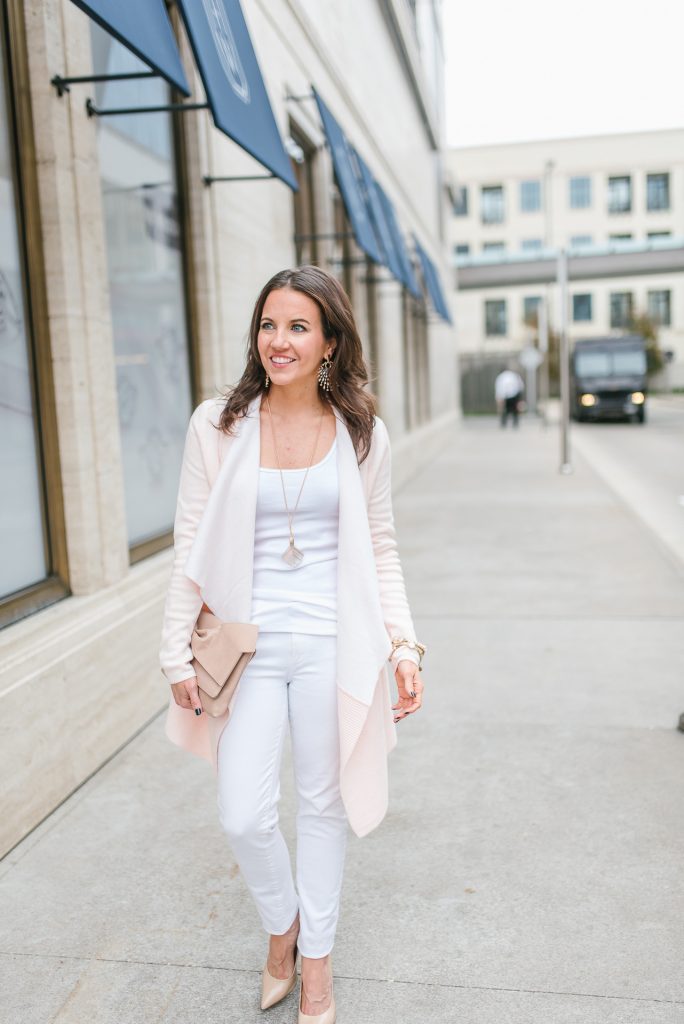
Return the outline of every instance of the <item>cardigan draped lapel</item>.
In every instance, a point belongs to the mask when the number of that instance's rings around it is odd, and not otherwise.
[[[384,622],[367,509],[367,476],[364,463],[359,467],[351,436],[341,413],[335,407],[339,490],[339,512],[337,602],[337,672],[341,789],[351,826],[358,835],[366,834],[383,818],[387,804],[387,753],[397,744],[386,670],[392,647]],[[208,606],[223,621],[250,621],[251,611],[254,542],[260,459],[260,395],[251,401],[246,416],[238,421],[235,435],[222,435],[219,444],[219,468],[183,570],[192,581]],[[198,717],[180,709],[182,720],[170,705],[167,733],[176,743],[210,758],[216,770],[217,745],[240,689],[239,683],[225,717],[213,719],[205,714]],[[203,730],[204,741],[179,738],[181,723],[185,732]],[[286,543],[287,521],[283,506],[283,536]],[[359,744],[365,729],[366,739]]]

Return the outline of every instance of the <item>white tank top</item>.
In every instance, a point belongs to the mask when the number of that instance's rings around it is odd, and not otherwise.
[[[288,521],[279,469],[260,467],[255,529],[254,566],[251,621],[265,631],[281,631],[337,635],[337,563],[339,495],[335,439],[324,459],[310,467],[293,521],[295,544],[303,553],[303,560],[295,567],[290,566],[281,558],[289,543]],[[283,474],[288,506],[293,510],[306,469],[284,469]]]

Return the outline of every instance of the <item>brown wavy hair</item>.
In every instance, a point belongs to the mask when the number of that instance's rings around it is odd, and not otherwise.
[[[328,340],[336,339],[329,376],[330,391],[318,390],[321,400],[335,406],[343,416],[352,439],[359,464],[368,456],[377,406],[375,396],[365,388],[370,378],[349,297],[335,277],[314,265],[305,265],[298,268],[279,271],[265,284],[255,304],[250,324],[246,365],[240,380],[222,395],[226,400],[217,428],[230,434],[237,419],[244,416],[252,399],[266,391],[265,371],[259,356],[257,340],[265,302],[272,290],[288,288],[301,292],[315,301],[319,307],[324,336]]]

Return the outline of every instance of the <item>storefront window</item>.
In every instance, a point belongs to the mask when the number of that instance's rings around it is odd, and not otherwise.
[[[133,547],[167,533],[172,528],[185,435],[192,410],[192,396],[184,282],[183,250],[171,113],[165,112],[98,117],[98,141],[112,322],[113,326],[129,545]],[[171,102],[169,87],[161,78],[97,83],[96,104],[100,108],[163,105]],[[125,48],[92,22],[93,73],[100,74],[145,70],[145,66]]]
[[[318,264],[318,255],[316,233],[316,205],[314,172],[315,148],[308,140],[291,125],[290,134],[293,143],[298,147],[294,161],[294,168],[299,190],[293,193],[294,211],[296,264],[300,266],[306,264]]]
[[[0,598],[7,597],[43,580],[48,574],[48,555],[44,538],[42,477],[36,424],[30,337],[26,313],[18,196],[12,159],[13,151],[6,63],[0,30],[0,469],[3,499],[0,505]]]

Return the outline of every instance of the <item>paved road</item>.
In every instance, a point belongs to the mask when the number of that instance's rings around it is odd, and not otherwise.
[[[572,424],[573,448],[585,456],[620,496],[624,498],[678,557],[684,560],[684,395],[671,396],[653,396],[649,398],[647,420],[644,425],[618,423]]]
[[[525,422],[518,432],[500,431],[494,419],[469,420],[395,502],[402,556],[418,634],[428,645],[425,673],[427,699],[420,715],[399,725],[400,743],[392,755],[391,808],[383,824],[364,840],[350,838],[339,932],[333,956],[339,1024],[679,1024],[684,1023],[684,782],[684,736],[674,728],[684,704],[684,573],[680,564],[578,451],[574,475],[558,474],[556,434]],[[169,746],[159,717],[0,864],[0,992],[2,1024],[294,1024],[297,994],[262,1015],[257,1000],[266,940],[218,825],[212,781],[206,765]],[[283,777],[281,817],[292,850],[294,801],[289,755]]]

